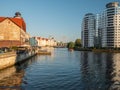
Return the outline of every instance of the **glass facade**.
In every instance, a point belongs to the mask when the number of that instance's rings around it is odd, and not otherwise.
[[[91,13],[86,14],[84,17],[82,24],[82,43],[83,47],[100,47],[115,48],[119,48],[120,46],[120,10],[119,3],[117,2],[114,2],[106,4],[106,9],[100,14],[95,15]]]
[[[82,43],[83,47],[94,47],[94,43],[95,33],[95,15],[91,13],[89,13],[85,15],[82,23]]]

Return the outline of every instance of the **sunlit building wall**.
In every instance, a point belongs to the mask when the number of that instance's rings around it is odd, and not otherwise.
[[[34,37],[37,42],[37,46],[44,47],[49,46],[47,47],[52,47],[57,45],[57,43],[54,39],[48,38],[38,37]]]
[[[26,25],[24,20],[19,12],[16,12],[14,17],[0,17],[0,47],[7,47],[20,46],[24,45],[29,44],[29,39],[30,35],[26,32]]]
[[[101,17],[100,22],[101,20],[100,24],[100,28],[102,32],[101,39],[102,43],[102,47],[105,47],[116,48],[120,47],[120,7],[118,2],[113,2],[106,4],[106,9],[101,15]]]

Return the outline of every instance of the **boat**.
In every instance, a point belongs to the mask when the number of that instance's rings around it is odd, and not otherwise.
[[[75,49],[70,48],[67,50],[72,51]]]
[[[40,55],[51,55],[51,52],[46,50],[38,50],[37,54]]]

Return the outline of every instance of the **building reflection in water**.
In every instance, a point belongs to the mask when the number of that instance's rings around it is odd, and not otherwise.
[[[16,67],[18,66],[13,66],[8,68],[7,68],[1,71],[0,74],[0,90],[10,90],[15,89],[16,90],[20,90],[20,86],[22,82],[22,79],[24,75],[24,70],[19,70],[18,72]]]
[[[116,90],[120,89],[120,59],[119,61],[120,57],[120,54],[105,53],[101,53],[85,52],[81,52],[81,57],[80,64],[81,68],[80,66],[81,80],[84,84],[85,82],[85,87],[83,83],[83,89],[88,90],[93,90],[89,88],[91,88],[91,87],[95,89],[96,90],[111,90],[118,89]]]
[[[79,78],[78,82],[77,82],[79,86],[82,90],[116,90],[120,90],[120,54],[118,53],[103,53],[85,52],[71,52],[69,53],[65,53],[69,56],[68,59],[70,60],[74,60],[74,55],[76,55],[75,57],[80,58],[80,60],[78,60],[80,64],[78,68],[80,68],[78,71],[80,72],[78,76]],[[50,59],[50,56],[42,57],[44,56],[36,56],[31,59],[24,62],[23,63],[16,66],[10,67],[1,71],[0,72],[0,90],[11,90],[13,89],[18,90],[22,90],[21,87],[21,83],[29,85],[28,84],[26,81],[28,80],[28,77],[24,76],[24,74],[26,75],[24,70],[30,65],[35,62],[36,63],[37,63],[36,60],[43,60],[42,62],[44,62],[44,60],[48,60]],[[61,50],[60,52],[59,50],[58,57],[54,56],[56,58],[60,61],[62,57],[67,57],[63,55],[65,55],[66,54],[61,54]],[[41,63],[41,67],[43,67],[43,71],[44,70],[48,70],[46,68],[50,67],[49,66],[47,67],[45,66],[44,68]],[[56,64],[55,62],[54,64]],[[38,70],[40,70],[39,68]],[[56,78],[58,78],[57,76]]]
[[[24,82],[22,78],[23,78],[24,74],[24,68],[25,68],[29,65],[34,61],[36,60],[37,56],[32,58],[31,59],[24,62],[15,66],[10,67],[0,71],[0,90],[14,90],[12,89],[18,90],[22,90],[20,86],[22,82]]]
[[[5,77],[9,77],[10,76],[14,73],[16,72],[16,67],[14,66],[12,67],[10,67],[6,69],[0,71],[0,80],[4,79]]]
[[[111,80],[112,82],[110,89],[111,90],[120,90],[120,54],[118,53],[114,54],[113,55],[113,59],[112,57],[113,63],[112,65],[113,69],[113,70],[111,74],[112,78]]]

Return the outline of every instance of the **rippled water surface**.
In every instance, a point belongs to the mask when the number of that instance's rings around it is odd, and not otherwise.
[[[51,56],[45,56],[39,55],[17,66],[11,67],[7,69],[0,72],[0,87],[3,89],[10,88],[20,90],[120,90],[120,54],[118,53],[97,53],[91,52],[77,51],[73,51],[71,52],[66,49],[56,49],[51,52],[53,52]]]

